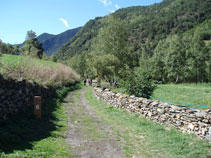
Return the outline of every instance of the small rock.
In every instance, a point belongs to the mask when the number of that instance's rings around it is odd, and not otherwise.
[[[191,122],[188,126],[188,128],[192,130],[193,131],[195,127]]]
[[[195,116],[199,118],[205,118],[206,116],[206,112],[204,111],[199,112],[195,113]]]
[[[179,119],[180,119],[180,114],[176,114],[176,118]]]
[[[209,127],[208,134],[209,135],[211,136],[211,127]]]
[[[202,135],[205,136],[206,134],[206,130],[207,129],[203,128],[202,128],[201,132],[202,130]]]

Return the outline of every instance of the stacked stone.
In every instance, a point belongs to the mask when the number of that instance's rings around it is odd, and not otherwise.
[[[183,106],[178,105],[178,106],[167,104],[169,103],[164,103],[160,101],[154,101],[143,98],[132,96],[127,96],[123,94],[117,93],[112,92],[108,89],[103,90],[98,88],[94,88],[94,92],[96,97],[105,101],[118,108],[123,108],[127,110],[128,111],[138,113],[145,117],[150,119],[156,122],[163,124],[163,123],[171,125],[176,127],[184,132],[193,133],[201,137],[206,138],[211,141],[211,110],[199,110],[190,108]]]
[[[33,81],[29,82],[25,82],[27,81],[21,79],[17,80],[13,80],[11,79],[7,80],[0,76],[0,119],[7,119],[9,115],[12,115],[24,110],[28,107],[33,107],[33,97],[38,95],[39,96],[46,97],[52,94],[52,92],[49,88],[38,85],[33,83]]]

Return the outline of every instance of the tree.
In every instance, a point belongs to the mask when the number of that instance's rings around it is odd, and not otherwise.
[[[106,78],[110,80],[114,79],[116,72],[117,65],[119,65],[119,59],[113,55],[109,54],[104,54],[106,55],[99,55],[94,58],[94,60],[93,65],[96,70],[98,79],[98,84],[100,87],[101,79]]]
[[[206,61],[209,61],[209,52],[206,46],[205,45],[204,41],[202,39],[201,29],[197,29],[194,33],[194,35],[192,39],[192,45],[191,50],[192,54],[191,59],[192,57],[192,66],[195,72],[195,82],[205,82],[207,77],[206,76],[206,70],[205,72],[206,66]]]
[[[101,57],[97,57],[96,63],[95,66],[96,69],[98,74],[98,78],[100,81],[100,76],[101,72],[105,73],[106,71],[106,76],[108,79],[113,81],[113,83],[116,83],[119,78],[122,78],[126,76],[124,71],[124,67],[127,66],[130,68],[132,68],[137,65],[137,54],[128,49],[127,44],[127,33],[125,29],[126,27],[124,23],[119,18],[114,16],[115,15],[111,15],[107,16],[104,22],[104,27],[100,29],[99,33],[96,39],[96,41],[94,47],[94,52],[95,56],[103,56]],[[109,65],[109,62],[111,62],[110,65],[112,65],[112,70],[106,66],[100,60],[106,61],[106,65]],[[109,57],[107,61],[104,60],[110,55],[113,59],[113,60],[109,59]],[[96,65],[101,65],[103,70],[99,70],[102,69]],[[114,63],[114,61],[116,62],[118,63]]]
[[[28,40],[32,40],[36,38],[37,37],[35,32],[31,30],[26,32],[28,33],[27,34],[25,40],[27,41]]]
[[[70,64],[69,64],[75,71],[76,69],[76,72],[80,74],[81,77],[86,77],[85,74],[86,68],[87,68],[86,64],[87,65],[85,57],[85,54],[79,54],[81,55],[77,55],[73,57],[70,59]]]
[[[0,52],[6,54],[14,54],[18,52],[19,52],[19,46],[18,45],[14,45],[3,43],[1,40],[0,43]]]
[[[43,47],[42,49],[42,44],[40,43],[39,42],[37,38],[36,37],[36,33],[31,30],[32,31],[28,31],[26,37],[26,41],[25,41],[23,46],[22,49],[23,54],[27,56],[31,56],[32,57],[41,59],[43,55],[44,51]]]
[[[127,43],[126,45],[127,38],[127,34],[125,29],[125,25],[123,24],[121,20],[113,15],[109,15],[106,19],[105,22],[104,27],[100,29],[99,33],[96,40],[96,44],[94,46],[94,51],[98,54],[104,55],[105,54],[111,54],[117,57],[122,64],[121,63],[120,67],[125,64],[129,65],[133,65],[129,62],[132,62],[132,60],[130,60],[132,56],[126,49]]]
[[[183,43],[180,36],[176,35],[172,36],[170,36],[170,37],[166,39],[167,44],[168,42],[169,48],[165,50],[167,51],[165,57],[165,70],[167,74],[167,77],[170,82],[174,82],[176,83],[180,82],[181,83],[184,79],[184,66],[186,58],[185,55],[185,51]]]
[[[152,79],[152,74],[150,70],[149,72],[149,69],[141,67],[138,67],[133,70],[133,71],[127,67],[126,66],[125,70],[128,76],[126,79],[127,80],[122,81],[123,86],[129,94],[134,95],[138,97],[141,97],[150,98],[150,97],[153,93],[154,89],[155,91],[156,86],[154,83],[154,82]]]
[[[152,71],[153,79],[160,81],[168,82],[167,81],[167,77],[166,77],[167,75],[165,69],[164,70],[165,64],[164,58],[166,55],[166,49],[168,49],[168,44],[164,41],[166,40],[161,40],[158,44],[154,51],[153,58],[152,56],[153,66]]]
[[[208,82],[211,82],[211,43],[210,41],[207,45],[208,52],[208,56],[207,67],[208,78]]]

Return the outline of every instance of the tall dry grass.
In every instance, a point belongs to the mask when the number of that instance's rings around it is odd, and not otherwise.
[[[62,64],[51,65],[49,64],[41,64],[39,60],[32,59],[27,57],[20,63],[16,64],[3,64],[2,68],[1,73],[3,76],[15,79],[23,79],[28,80],[47,86],[59,86],[63,85],[67,83],[76,81],[80,79],[80,76],[74,71],[69,67]]]

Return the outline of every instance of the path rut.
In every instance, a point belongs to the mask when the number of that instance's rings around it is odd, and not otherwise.
[[[75,156],[75,158],[123,158],[122,147],[119,145],[115,135],[111,128],[104,124],[99,118],[93,111],[91,106],[88,103],[88,102],[84,96],[85,90],[80,93],[80,98],[78,95],[79,91],[70,92],[65,101],[68,118],[68,126],[69,128],[67,132],[67,136],[66,140]]]

